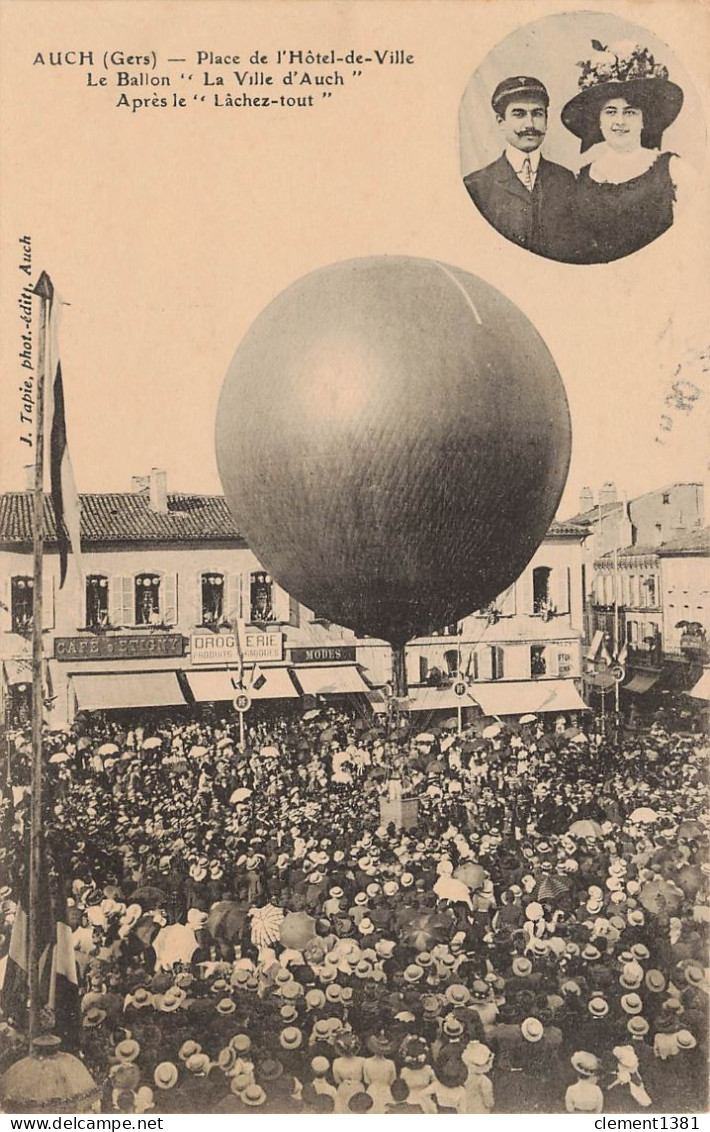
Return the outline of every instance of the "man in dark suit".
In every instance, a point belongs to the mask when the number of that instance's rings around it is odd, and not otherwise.
[[[546,134],[549,97],[546,88],[538,79],[527,77],[512,77],[499,82],[492,97],[492,105],[498,125],[506,143],[504,153],[495,162],[463,178],[466,188],[479,210],[492,226],[509,240],[537,254],[563,261],[573,261],[575,178],[571,171],[542,157],[540,149]]]

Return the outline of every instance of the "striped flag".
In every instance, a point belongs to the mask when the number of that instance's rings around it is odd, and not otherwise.
[[[80,527],[81,509],[74,479],[68,447],[61,363],[59,357],[58,334],[60,303],[54,292],[50,301],[48,360],[49,385],[46,391],[48,418],[51,422],[49,454],[51,495],[54,509],[60,560],[60,589],[63,585],[66,577],[69,548],[73,554],[77,569],[82,575],[81,560]]]
[[[67,920],[65,900],[56,881],[51,881],[48,872],[46,855],[43,851],[41,862],[37,922],[39,961],[39,1000],[41,1007],[50,1009],[54,1016],[54,1031],[63,1038],[68,1049],[77,1043],[79,1023],[79,1002],[78,981],[72,932]],[[29,962],[28,869],[21,883],[0,998],[3,1013],[22,1029],[26,1028],[28,1020]]]

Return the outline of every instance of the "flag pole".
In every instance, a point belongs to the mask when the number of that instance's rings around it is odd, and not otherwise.
[[[48,275],[43,271],[33,291],[40,299],[40,318],[35,406],[36,417],[35,438],[35,469],[33,499],[33,621],[32,644],[32,740],[28,914],[29,926],[28,988],[29,992],[29,1046],[39,1033],[39,942],[38,933],[40,890],[42,829],[42,756],[43,690],[42,679],[43,657],[42,617],[44,533],[43,528],[44,498],[44,399],[48,357],[48,329],[50,308],[53,296],[53,286]]]

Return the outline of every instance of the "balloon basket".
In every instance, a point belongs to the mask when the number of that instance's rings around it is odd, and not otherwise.
[[[387,826],[392,822],[397,830],[403,829],[408,830],[418,825],[419,799],[415,797],[401,797],[393,800],[384,795],[380,800],[380,825]]]

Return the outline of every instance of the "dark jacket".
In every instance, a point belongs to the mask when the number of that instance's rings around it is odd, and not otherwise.
[[[572,172],[541,157],[532,193],[524,186],[503,154],[499,159],[480,170],[473,172],[464,178],[465,187],[480,212],[500,234],[520,246],[545,257],[570,262],[575,261],[575,179]]]

